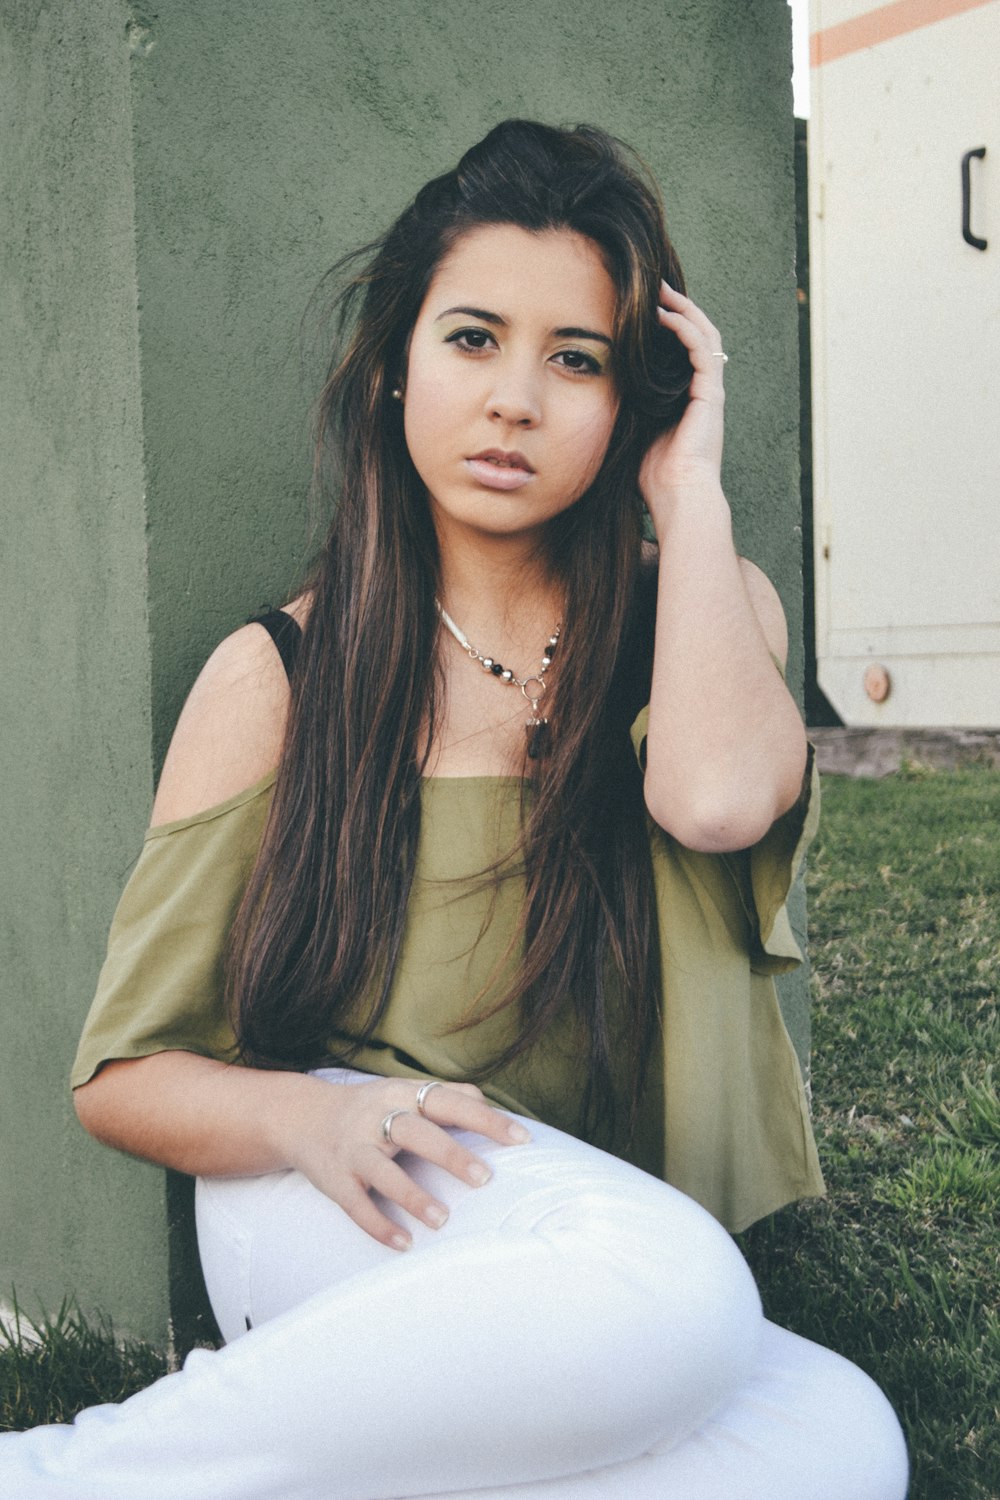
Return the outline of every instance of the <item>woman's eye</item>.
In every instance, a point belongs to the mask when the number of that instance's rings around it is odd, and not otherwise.
[[[574,349],[567,349],[559,352],[555,357],[563,363],[564,367],[574,372],[589,375],[602,374],[602,367],[596,358],[582,350]]]
[[[447,336],[446,342],[456,344],[459,348],[471,351],[479,351],[490,347],[495,342],[492,335],[485,329],[472,327],[456,330]]]

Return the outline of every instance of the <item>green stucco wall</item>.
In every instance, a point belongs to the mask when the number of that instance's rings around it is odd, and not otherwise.
[[[2,0],[0,102],[7,143],[0,162],[1,402],[10,440],[0,461],[3,515],[2,580],[7,617],[0,783],[6,839],[0,892],[3,1046],[0,1065],[0,1286],[55,1302],[69,1290],[134,1331],[164,1335],[172,1256],[175,1312],[184,1310],[187,1264],[184,1188],[156,1170],[114,1157],[85,1138],[73,1121],[64,1079],[93,986],[114,901],[142,836],[155,772],[188,684],[214,642],[263,604],[288,592],[307,553],[308,410],[322,360],[300,337],[300,321],[325,266],[385,224],[417,186],[499,119],[516,112],[557,122],[596,121],[638,146],[657,174],[692,291],[722,327],[730,354],[727,477],[741,549],[771,572],[786,600],[793,634],[792,680],[801,674],[796,329],[789,12],[785,0],[636,0],[614,7],[601,0],[394,0],[165,0],[147,7],[116,0]],[[784,993],[800,1047],[807,1027],[802,984]]]
[[[41,1299],[52,1308],[72,1289],[84,1303],[110,1306],[138,1329],[162,1332],[167,1306],[163,1174],[101,1152],[77,1127],[64,1083],[111,913],[148,810],[152,781],[144,491],[133,225],[131,106],[121,7],[114,0],[2,6],[0,201],[0,405],[4,434],[0,473],[4,650],[0,756],[3,840],[0,945],[0,1298],[13,1286],[29,1310]]]

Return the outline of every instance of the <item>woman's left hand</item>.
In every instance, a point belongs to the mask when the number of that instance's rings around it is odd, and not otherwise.
[[[720,488],[723,439],[724,390],[721,334],[694,301],[661,282],[660,299],[656,312],[661,326],[673,332],[688,351],[693,371],[688,405],[679,424],[654,440],[641,465],[639,477],[640,490],[655,523],[668,510],[679,492],[693,488]]]

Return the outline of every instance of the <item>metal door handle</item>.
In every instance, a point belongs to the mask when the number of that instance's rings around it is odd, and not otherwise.
[[[986,147],[980,147],[964,152],[961,163],[962,185],[962,234],[965,241],[976,249],[983,251],[987,248],[987,240],[976,236],[971,230],[971,158],[983,159],[986,154]]]

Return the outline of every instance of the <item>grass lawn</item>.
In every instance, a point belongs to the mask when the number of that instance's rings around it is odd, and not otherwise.
[[[817,1136],[831,1196],[786,1210],[740,1237],[772,1319],[848,1355],[876,1378],[896,1405],[909,1439],[913,1468],[911,1500],[996,1500],[1000,1495],[1000,1280],[998,1269],[1000,1182],[1000,1102],[992,1068],[1000,1040],[1000,776],[994,770],[902,774],[877,783],[831,778],[826,782],[822,832],[808,869],[814,1010],[813,1087]]]
[[[875,1377],[893,1400],[908,1433],[914,1470],[910,1500],[1000,1500],[1000,1281],[997,1210],[1000,1199],[1000,1101],[992,1069],[1000,1037],[1000,774],[994,771],[910,772],[880,782],[826,781],[824,826],[808,872],[814,1000],[813,1081],[817,1134],[831,1196],[783,1211],[740,1236],[772,1319],[847,1354]],[[79,1405],[120,1398],[153,1378],[163,1366],[157,1354],[134,1346],[119,1354],[110,1335],[66,1313],[53,1321],[37,1350],[16,1338],[0,1349],[0,1428],[64,1419]]]
[[[118,1344],[109,1325],[87,1321],[66,1305],[36,1327],[37,1338],[23,1333],[17,1311],[0,1322],[0,1430],[20,1430],[43,1423],[70,1421],[81,1408],[104,1402],[120,1402],[166,1373],[166,1359],[159,1351],[141,1343]]]

